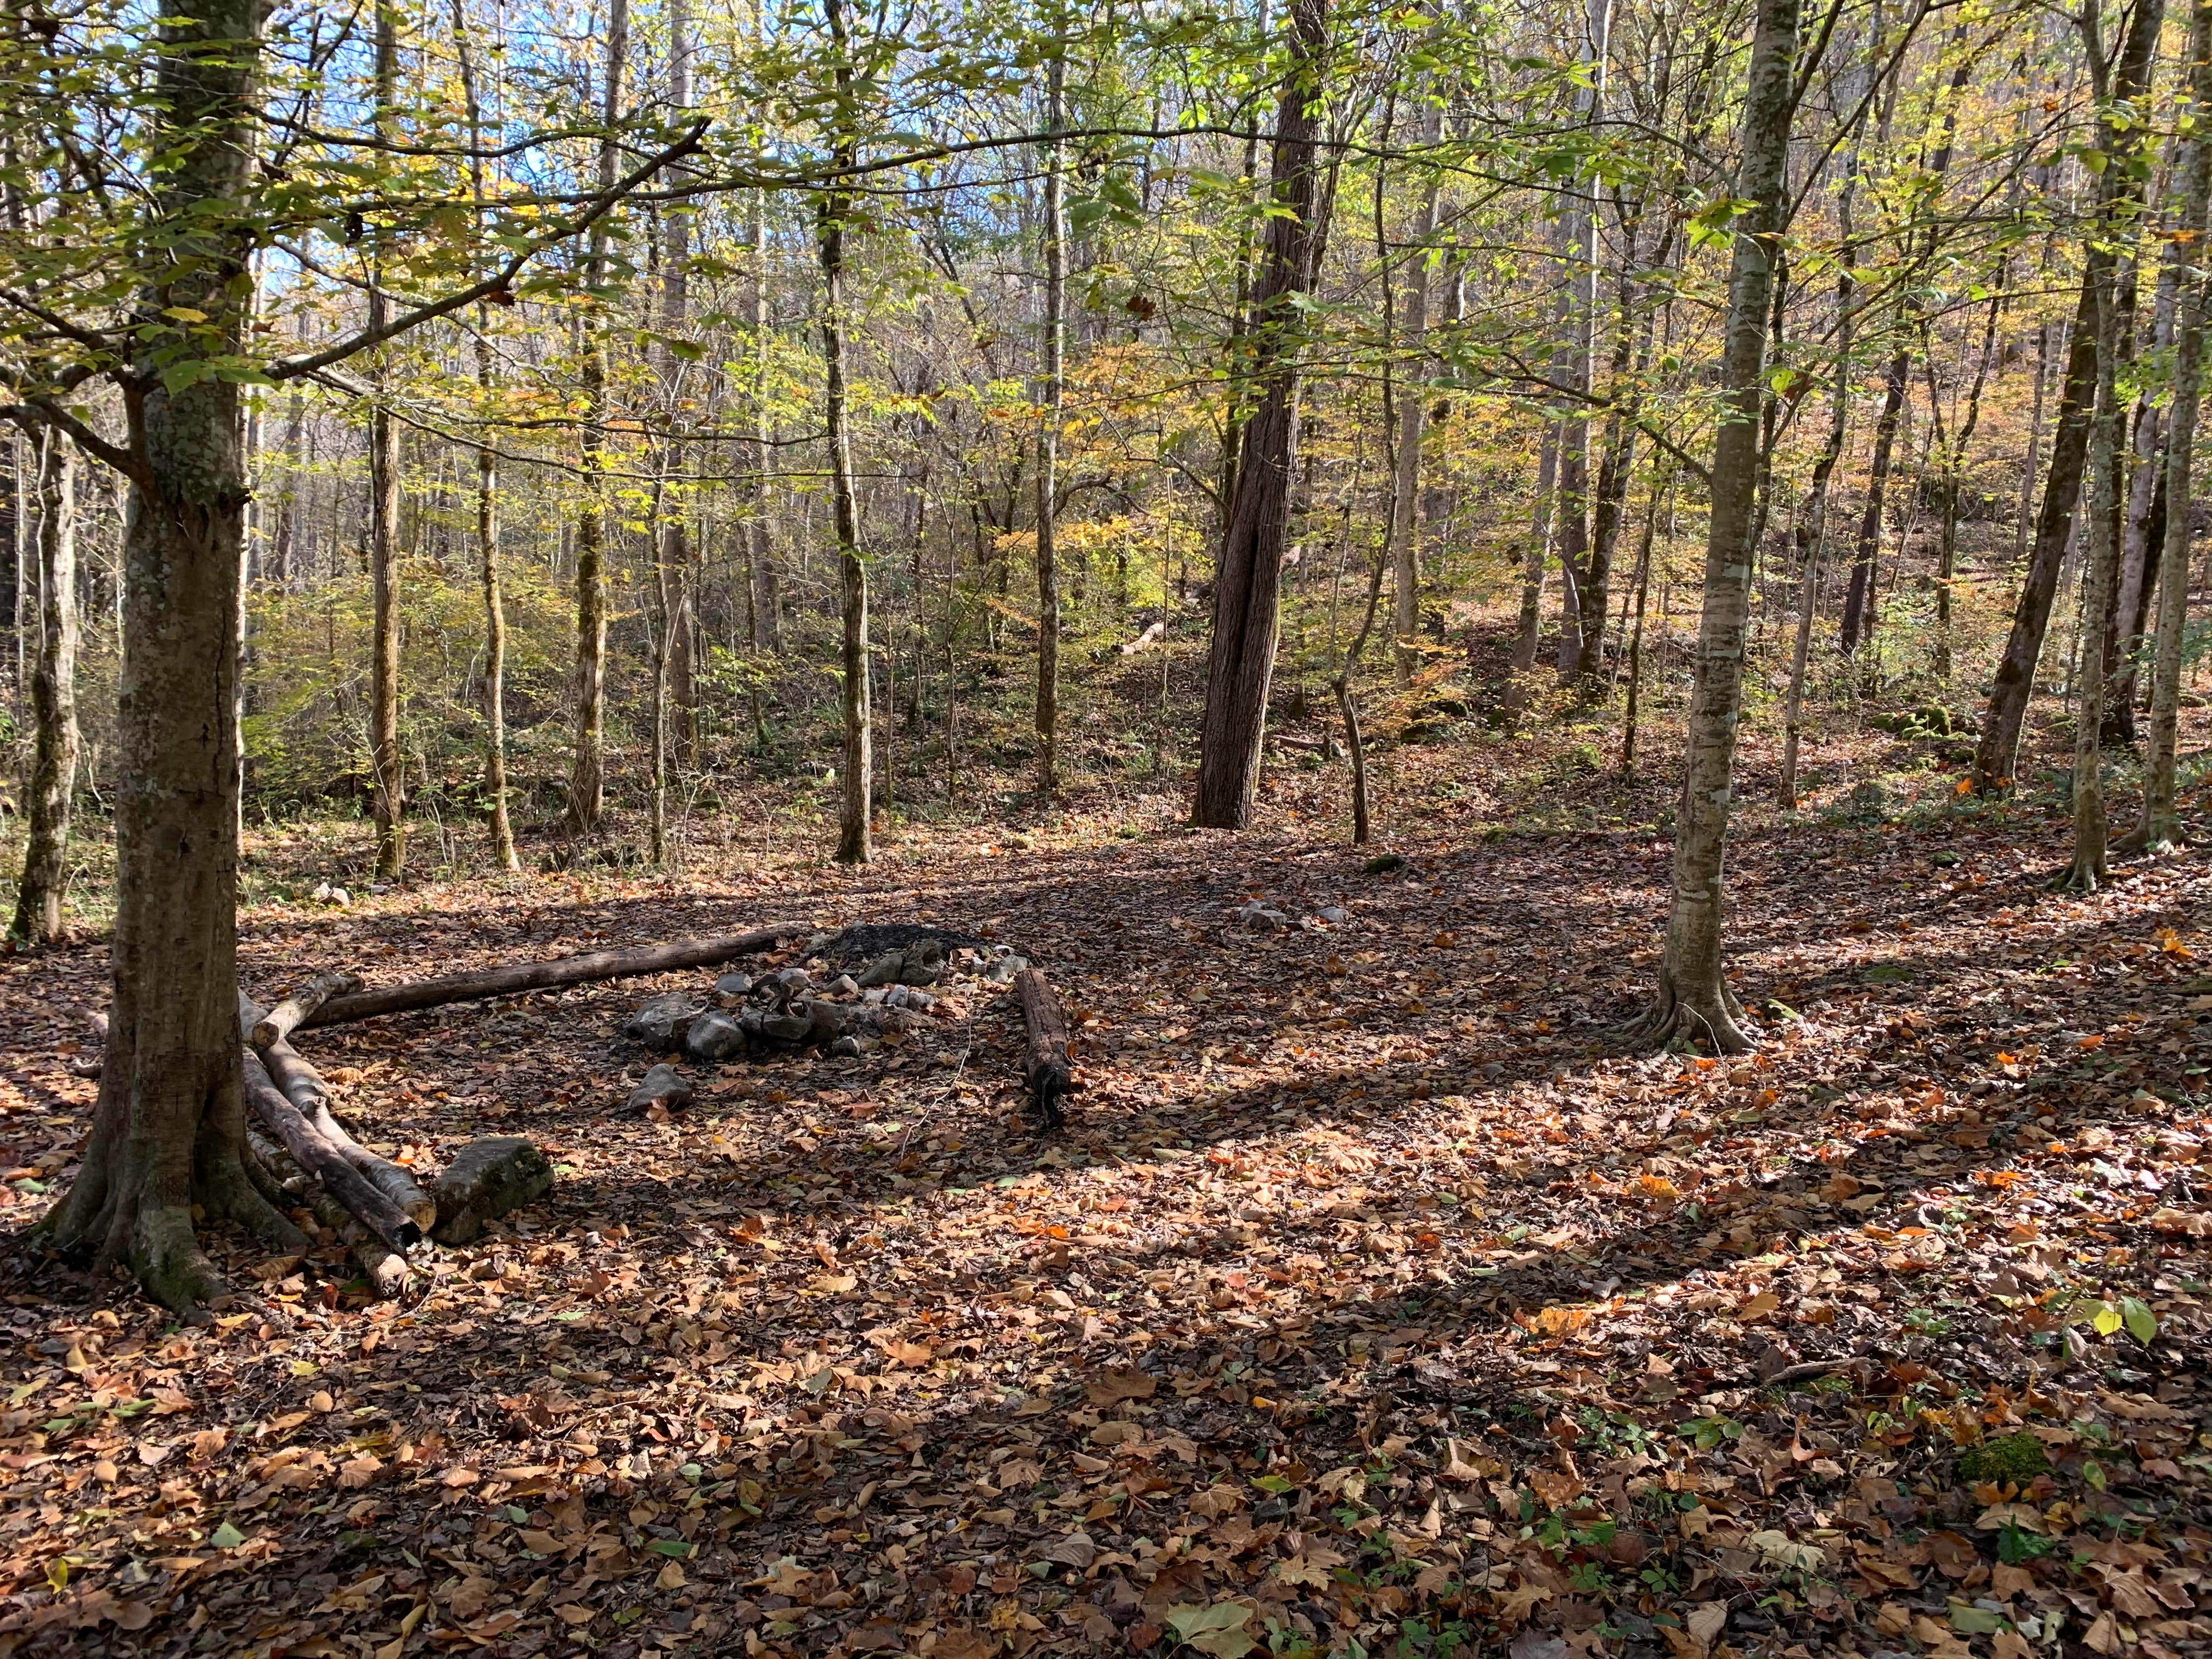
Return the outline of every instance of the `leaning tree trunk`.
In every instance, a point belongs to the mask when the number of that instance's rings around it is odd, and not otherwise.
[[[2051,451],[2045,468],[2045,490],[2008,640],[1992,680],[1971,780],[1977,792],[1990,795],[2012,788],[2025,720],[2073,527],[2086,463],[2096,380],[2095,261],[2100,256],[2091,250],[2092,268],[2084,273],[2056,416]]]
[[[1755,503],[1769,311],[1786,182],[1798,0],[1759,0],[1746,94],[1741,161],[1735,194],[1749,205],[1732,255],[1722,374],[1723,398],[1711,474],[1708,545],[1670,908],[1656,1003],[1636,1029],[1639,1040],[1662,1044],[1698,1039],[1722,1051],[1740,1052],[1750,1046],[1739,1024],[1741,1007],[1724,981],[1721,946],[1724,860],[1750,599],[1751,530]]]
[[[2141,823],[2125,843],[2130,851],[2166,851],[2179,842],[2180,829],[2176,803],[2178,729],[2192,538],[2192,460],[2201,398],[2206,332],[2207,291],[2203,270],[2195,268],[2212,214],[2212,139],[2203,125],[2212,107],[2212,0],[2198,0],[2192,12],[2190,41],[2190,99],[2197,121],[2188,135],[2181,191],[2181,222],[2168,256],[2183,265],[2177,310],[2177,347],[2165,461],[2166,514],[2156,585],[2156,627]]]
[[[40,647],[31,682],[34,749],[28,792],[27,842],[11,936],[53,943],[62,936],[61,906],[67,884],[71,804],[80,748],[75,690],[77,642],[75,453],[71,440],[51,429],[40,436],[38,550],[41,586]]]
[[[1324,238],[1317,138],[1330,0],[1296,0],[1291,9],[1291,62],[1279,103],[1264,264],[1252,298],[1252,375],[1260,393],[1243,434],[1237,477],[1218,572],[1193,823],[1201,827],[1242,829],[1249,823],[1261,763],[1277,634],[1280,577],[1296,453],[1298,361],[1307,321],[1297,301],[1311,289]]]
[[[211,375],[173,393],[165,387],[158,339],[138,369],[124,561],[124,656],[118,708],[117,866],[111,1020],[97,1105],[77,1180],[42,1224],[59,1245],[103,1263],[126,1262],[155,1298],[187,1318],[223,1288],[195,1237],[194,1219],[235,1219],[285,1249],[307,1242],[263,1194],[246,1156],[235,993],[236,799],[239,778],[232,718],[237,660],[233,648],[246,505],[236,383]],[[145,289],[146,315],[182,307],[204,315],[192,343],[218,358],[242,349],[252,227],[231,208],[249,186],[256,56],[236,46],[258,39],[260,0],[206,0],[162,30],[155,140],[169,160],[156,205],[167,233],[149,241],[167,257]]]
[[[1851,657],[1875,627],[1875,586],[1880,562],[1887,485],[1905,397],[1910,353],[1901,349],[1893,357],[1886,372],[1883,402],[1876,420],[1869,483],[1856,544],[1840,631],[1840,647],[1844,656]]]

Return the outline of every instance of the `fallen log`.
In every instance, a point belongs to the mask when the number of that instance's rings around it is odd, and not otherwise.
[[[348,972],[327,972],[314,975],[307,984],[274,1006],[252,1026],[248,1039],[258,1050],[287,1039],[292,1031],[333,996],[360,992],[364,983],[358,975]]]
[[[301,1022],[301,1029],[314,1028],[421,1009],[599,981],[711,965],[770,950],[785,939],[804,937],[814,931],[810,924],[786,923],[735,936],[594,952],[539,963],[516,964],[332,996]]]
[[[1023,1059],[1023,1074],[1048,1130],[1061,1127],[1060,1098],[1076,1091],[1069,1054],[1069,1040],[1065,1018],[1057,998],[1042,972],[1033,967],[1021,969],[1014,978],[1028,1036]]]
[[[374,1237],[309,1176],[301,1174],[285,1149],[248,1130],[248,1139],[256,1158],[281,1184],[285,1196],[302,1200],[321,1224],[337,1232],[347,1244],[356,1265],[380,1299],[398,1300],[404,1294],[410,1273],[408,1260]]]
[[[284,1038],[250,1042],[276,1087],[330,1146],[412,1218],[425,1235],[430,1231],[436,1219],[436,1200],[421,1188],[409,1171],[362,1146],[332,1114],[327,1085],[316,1070]],[[269,1021],[242,990],[238,994],[241,1027],[257,1035]]]
[[[422,1241],[421,1226],[325,1138],[276,1086],[258,1054],[248,1048],[243,1054],[244,1089],[247,1108],[289,1152],[303,1173],[312,1176],[334,1200],[389,1248],[404,1253]]]

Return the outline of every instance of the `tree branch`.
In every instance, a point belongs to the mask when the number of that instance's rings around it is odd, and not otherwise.
[[[711,123],[702,119],[686,135],[593,198],[586,210],[562,228],[514,257],[495,274],[448,295],[396,316],[380,327],[365,329],[318,352],[276,361],[267,370],[272,379],[283,380],[313,373],[482,300],[507,293],[514,278],[544,251],[583,233],[659,171],[699,150]]]

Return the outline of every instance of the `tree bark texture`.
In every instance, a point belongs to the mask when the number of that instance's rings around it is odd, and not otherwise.
[[[373,605],[370,676],[369,744],[376,873],[387,878],[401,874],[405,864],[404,779],[399,730],[400,648],[398,602],[400,548],[401,477],[398,431],[389,411],[386,372],[380,362],[375,376],[376,394],[368,424],[369,558]],[[392,139],[398,78],[398,19],[392,3],[380,3],[374,12],[374,108],[371,125],[380,140]],[[389,301],[382,286],[382,249],[372,269],[368,319],[373,330],[389,321]]]
[[[605,548],[607,509],[600,477],[607,456],[601,425],[605,419],[610,364],[605,319],[595,315],[584,324],[580,368],[585,407],[581,423],[582,502],[576,526],[576,607],[575,732],[568,795],[568,822],[573,831],[582,836],[595,829],[604,808],[606,613]],[[629,0],[609,0],[601,115],[604,127],[598,158],[598,187],[603,191],[614,187],[621,157],[617,126],[621,112],[628,53]],[[604,217],[591,230],[587,257],[588,278],[596,289],[608,281],[611,231]]]
[[[1265,249],[1252,302],[1252,376],[1259,394],[1242,435],[1236,486],[1218,565],[1193,822],[1200,826],[1241,830],[1249,823],[1260,768],[1278,628],[1280,580],[1296,458],[1299,357],[1308,324],[1296,301],[1311,290],[1325,234],[1320,207],[1322,173],[1317,142],[1330,15],[1328,0],[1296,0],[1291,9],[1291,58],[1278,107]]]
[[[781,941],[806,935],[812,929],[805,924],[787,922],[738,935],[593,952],[540,963],[515,964],[330,997],[300,1023],[300,1029],[311,1029],[430,1007],[617,978],[713,965],[772,949]]]
[[[1798,14],[1797,0],[1759,0],[1747,84],[1737,198],[1750,204],[1736,232],[1731,263],[1721,380],[1723,392],[1710,487],[1711,514],[1671,897],[1657,999],[1637,1035],[1656,1044],[1693,1039],[1731,1053],[1750,1046],[1739,1024],[1741,1006],[1725,982],[1722,957],[1724,864],[1750,595],[1751,530],[1755,504],[1769,312],[1786,183]]]
[[[306,1243],[258,1188],[246,1155],[241,1056],[234,1007],[237,758],[233,730],[235,629],[246,501],[237,385],[212,375],[171,393],[150,354],[136,368],[123,616],[125,642],[118,708],[117,908],[112,936],[111,1024],[99,1097],[78,1178],[43,1224],[63,1248],[90,1253],[97,1264],[126,1262],[153,1297],[187,1318],[223,1290],[194,1234],[195,1206],[206,1220],[234,1219],[286,1249]],[[202,312],[210,355],[240,352],[246,328],[251,230],[232,209],[250,187],[250,110],[257,86],[263,14],[259,0],[203,0],[191,16],[163,25],[155,106],[169,161],[155,207],[170,229],[144,293],[147,316],[179,307]]]
[[[2166,851],[2181,841],[2176,800],[2179,710],[2188,609],[2193,513],[2192,465],[2202,396],[2208,295],[2203,262],[2208,222],[2212,222],[2212,0],[2198,0],[2192,10],[2188,50],[2189,100],[2196,123],[2187,136],[2180,192],[2179,233],[2169,246],[2169,257],[2182,267],[2177,299],[2176,353],[2165,462],[2166,514],[2156,580],[2156,618],[2141,822],[2127,844],[2131,851]]]
[[[36,543],[40,577],[39,646],[31,682],[33,752],[27,801],[27,847],[11,934],[20,939],[53,943],[62,936],[62,902],[66,890],[72,798],[81,751],[76,702],[76,671],[80,629],[76,602],[76,467],[73,441],[51,428],[37,439],[39,518]]]

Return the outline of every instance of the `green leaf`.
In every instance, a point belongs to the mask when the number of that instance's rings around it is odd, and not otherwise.
[[[187,359],[167,365],[160,373],[164,389],[173,397],[204,381],[215,377],[215,367],[203,359]]]
[[[1170,1607],[1166,1620],[1180,1640],[1204,1653],[1217,1656],[1217,1659],[1240,1659],[1259,1644],[1243,1631],[1251,1616],[1249,1610],[1234,1602],[1225,1602],[1209,1607],[1182,1605]]]
[[[1280,1475],[1268,1474],[1257,1477],[1251,1482],[1257,1488],[1273,1496],[1278,1496],[1285,1492],[1294,1489],[1296,1483]]]
[[[1963,1634],[1992,1634],[2006,1627],[2004,1619],[1997,1613],[1954,1601],[1948,1604],[1948,1620],[1953,1629]]]
[[[246,1541],[244,1534],[226,1520],[210,1534],[210,1542],[214,1547],[224,1550],[234,1550]]]
[[[2127,1329],[2141,1341],[2148,1345],[2157,1334],[2158,1325],[2155,1315],[2144,1301],[2134,1297],[2123,1297],[2120,1304],[2120,1312]]]
[[[650,1547],[653,1551],[671,1558],[684,1559],[690,1555],[692,1546],[681,1540],[656,1539],[653,1540]]]

